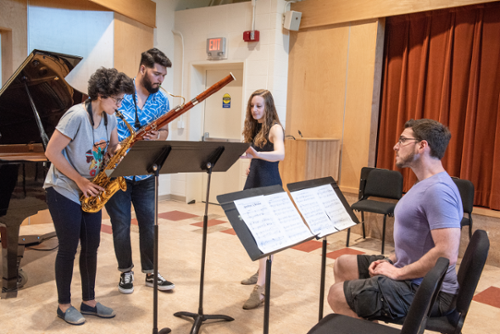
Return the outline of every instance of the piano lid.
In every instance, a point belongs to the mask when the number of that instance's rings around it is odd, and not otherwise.
[[[34,50],[9,79],[0,91],[0,145],[8,144],[42,143],[41,135],[33,109],[26,88],[28,88],[46,134],[50,138],[61,116],[73,105],[82,101],[83,94],[70,86],[64,79],[75,66],[81,61],[82,57],[38,50]]]

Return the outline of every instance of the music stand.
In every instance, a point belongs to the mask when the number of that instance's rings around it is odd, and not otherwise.
[[[359,224],[359,221],[357,217],[354,213],[344,196],[337,184],[332,177],[325,177],[317,179],[310,180],[287,184],[287,187],[290,193],[301,190],[320,186],[330,184],[351,218],[356,224]],[[324,296],[325,286],[326,260],[327,241],[326,237],[329,235],[324,235],[322,245],[322,257],[321,270],[320,289],[319,312],[319,322],[323,317]],[[330,235],[337,232],[335,232],[328,234]]]
[[[245,222],[241,218],[234,202],[237,200],[262,195],[269,195],[284,192],[282,186],[278,185],[273,186],[254,188],[232,193],[217,196],[218,201],[224,209],[226,215],[229,220],[242,244],[250,257],[254,261],[262,258],[267,257],[266,264],[266,274],[264,302],[264,318],[263,333],[267,334],[269,330],[270,293],[271,273],[271,266],[272,264],[271,255],[299,244],[314,238],[314,236],[309,237],[294,244],[273,251],[268,253],[263,253],[259,248],[253,236]]]
[[[158,229],[157,217],[158,187],[158,174],[197,172],[208,172],[207,197],[203,222],[203,234],[199,302],[198,313],[182,312],[175,312],[175,316],[180,317],[184,316],[193,318],[194,322],[191,333],[198,333],[203,321],[211,319],[219,319],[230,321],[235,319],[224,315],[203,315],[203,306],[204,271],[205,265],[208,222],[208,202],[211,177],[212,172],[227,171],[249,147],[249,143],[209,142],[167,141],[140,141],[135,144],[112,174],[114,176],[138,175],[155,173],[156,178],[155,193],[155,259],[154,264],[155,270],[154,274],[157,278],[158,265],[157,261],[158,255],[157,241]],[[156,334],[155,330],[157,325],[157,283],[155,279],[154,294],[154,324],[153,333]],[[170,330],[162,332],[165,328],[159,333],[169,333]]]
[[[167,142],[149,141],[139,141],[133,146],[117,167],[108,174],[109,177],[113,177],[139,175],[153,174],[155,178],[155,192],[154,237],[154,280],[153,291],[154,297],[153,334],[164,334],[172,332],[169,328],[164,328],[159,331],[157,326],[158,320],[157,318],[158,312],[157,306],[158,302],[157,280],[158,274],[158,196],[159,172],[172,149],[171,145]]]

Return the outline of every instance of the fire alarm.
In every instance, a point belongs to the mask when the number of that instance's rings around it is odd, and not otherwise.
[[[243,34],[243,40],[246,42],[258,42],[259,40],[260,34],[258,30],[254,30],[252,31],[245,31]]]

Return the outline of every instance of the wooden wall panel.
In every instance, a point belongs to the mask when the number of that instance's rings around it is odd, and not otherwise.
[[[347,53],[349,26],[345,25],[329,26],[324,29],[311,29],[303,32],[291,33],[290,42],[289,65],[287,104],[287,112],[286,133],[298,137],[298,129],[307,138],[340,138],[342,133],[342,122],[344,105],[345,83],[345,77],[347,62]]]
[[[398,15],[425,11],[484,3],[497,1],[499,0],[396,0],[307,0],[307,1],[295,3],[291,5],[291,9],[302,13],[300,29],[323,26],[333,24],[370,19],[374,19]]]
[[[354,192],[358,191],[360,172],[362,167],[374,165],[374,147],[370,144],[375,144],[378,123],[379,100],[381,80],[380,74],[382,66],[380,62],[376,67],[377,43],[377,35],[379,39],[379,52],[383,44],[383,27],[377,20],[374,20],[351,26],[349,53],[346,87],[346,106],[341,167],[341,186],[345,189],[349,188]]]
[[[9,78],[25,59],[28,53],[27,48],[27,0],[0,0],[0,29],[2,36],[2,83],[7,81]]]
[[[91,2],[88,0],[73,0],[69,1],[67,0],[30,0],[29,5],[31,6],[38,7],[53,8],[73,10],[101,11],[111,11],[111,10]]]
[[[373,143],[375,143],[379,104],[377,98],[374,98],[374,91],[378,91],[380,78],[381,63],[376,60],[378,42],[383,44],[383,33],[378,20],[359,21],[354,24],[342,24],[302,30],[297,33],[292,34],[289,63],[289,71],[286,133],[297,137],[297,129],[305,136],[315,138],[339,138],[341,142],[341,164],[339,174],[339,184],[342,188],[356,192],[359,184],[359,175],[361,168],[373,163]]]
[[[13,49],[12,34],[12,30],[0,27],[1,43],[1,67],[2,71],[1,74],[2,82],[0,82],[0,88],[8,80],[13,73]]]
[[[131,19],[139,22],[151,28],[156,28],[156,3],[150,0],[87,0],[94,3],[95,3],[112,10],[117,13],[119,13]]]
[[[125,73],[132,78],[136,75],[138,71],[141,53],[153,47],[154,45],[154,29],[115,12],[114,29],[115,36],[114,43],[114,67],[120,71]]]

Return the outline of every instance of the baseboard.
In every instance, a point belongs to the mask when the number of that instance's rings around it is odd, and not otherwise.
[[[168,200],[172,200],[181,202],[186,203],[186,198],[187,197],[178,195],[170,194],[166,194],[164,195],[160,195],[158,198],[159,201]]]

